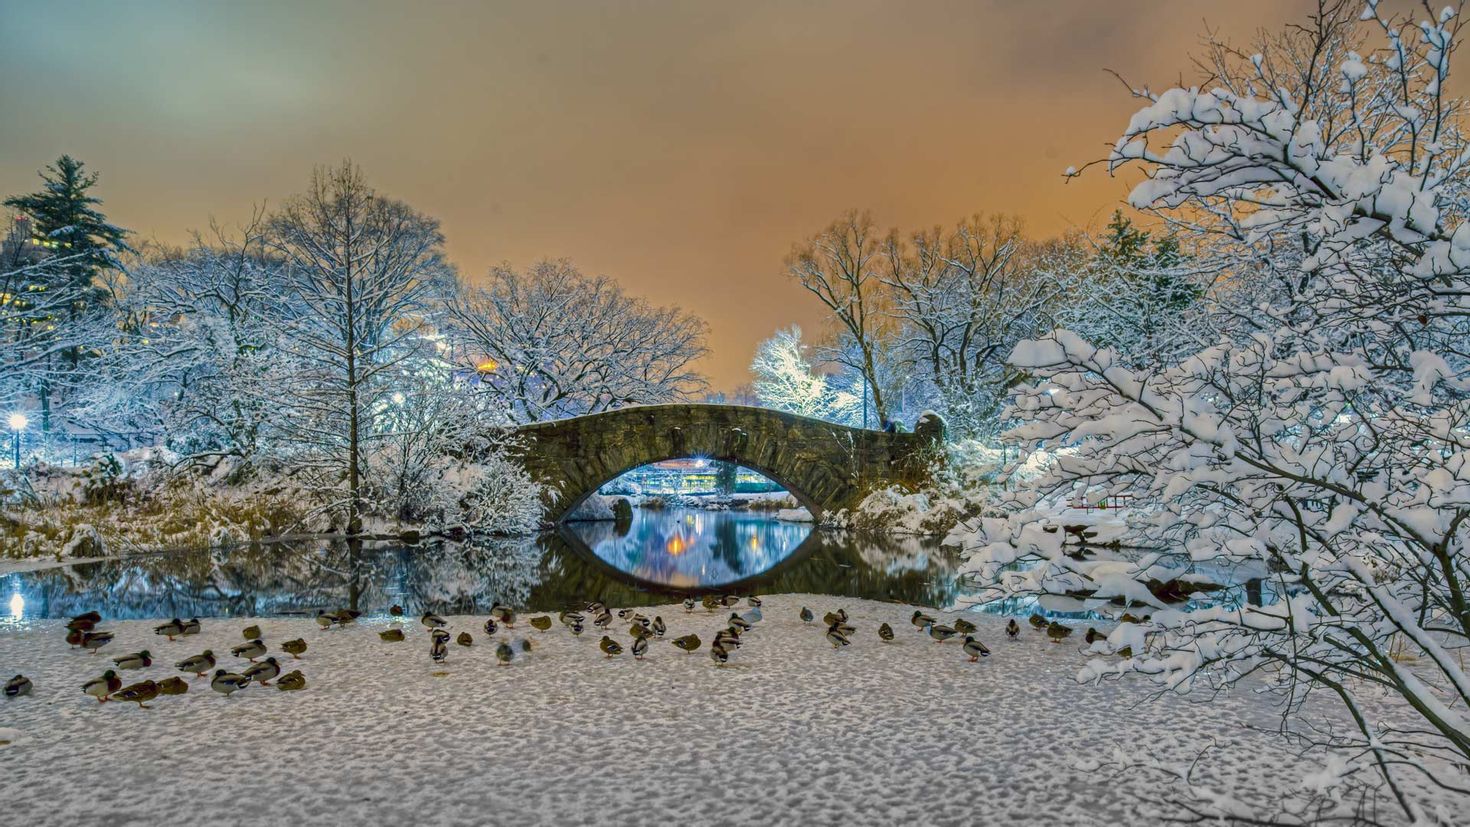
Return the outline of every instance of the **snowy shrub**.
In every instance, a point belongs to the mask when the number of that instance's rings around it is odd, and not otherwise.
[[[1470,626],[1470,224],[1465,221],[1468,146],[1456,119],[1462,103],[1444,94],[1455,29],[1453,9],[1416,25],[1384,20],[1371,2],[1359,25],[1341,6],[1325,6],[1311,24],[1279,37],[1250,59],[1219,46],[1210,58],[1214,87],[1136,93],[1147,99],[1109,155],[1109,168],[1140,164],[1146,173],[1130,202],[1172,223],[1198,250],[1214,249],[1229,262],[1229,277],[1216,295],[1219,342],[1161,368],[1135,369],[1119,354],[1064,331],[1016,346],[1009,360],[1037,380],[1014,395],[1012,439],[1029,446],[1069,446],[1035,489],[1015,496],[1008,519],[985,519],[967,546],[969,568],[1002,595],[1064,595],[1100,611],[1141,605],[1150,622],[1120,625],[1077,675],[1083,682],[1133,673],[1174,691],[1221,688],[1256,674],[1286,697],[1284,727],[1344,764],[1317,793],[1316,810],[1302,806],[1275,816],[1283,821],[1370,818],[1380,794],[1409,821],[1446,824],[1464,817],[1426,805],[1425,787],[1470,796],[1470,679],[1462,663]],[[1056,494],[1131,495],[1140,505],[1129,541],[1153,552],[1076,554],[1037,505]],[[1260,605],[1168,604],[1151,585],[1178,578],[1260,586]],[[1294,719],[1308,694],[1334,697],[1347,714],[1338,722]],[[1220,816],[1223,803],[1198,790],[1180,806],[1201,819]],[[1358,26],[1384,35],[1385,48],[1369,54]]]

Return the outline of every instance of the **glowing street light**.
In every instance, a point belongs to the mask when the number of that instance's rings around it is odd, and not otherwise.
[[[8,424],[12,432],[13,465],[16,470],[20,469],[20,437],[22,432],[29,424],[28,418],[22,413],[16,412],[9,415]]]

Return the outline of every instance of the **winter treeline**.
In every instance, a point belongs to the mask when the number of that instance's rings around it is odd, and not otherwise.
[[[1129,202],[1165,225],[1200,270],[1219,273],[1201,302],[1194,349],[1155,360],[1092,331],[1061,329],[1021,342],[1005,360],[1029,379],[1017,388],[1006,418],[1019,423],[1008,438],[1058,456],[1049,476],[1008,503],[1008,516],[983,520],[966,543],[970,568],[999,595],[1037,597],[1050,608],[1135,614],[1092,648],[1082,681],[1140,676],[1170,690],[1208,692],[1239,685],[1282,695],[1285,731],[1323,759],[1305,767],[1301,794],[1270,814],[1243,812],[1238,803],[1199,783],[1190,768],[1153,765],[1135,755],[1119,758],[1177,777],[1188,789],[1171,814],[1262,823],[1355,822],[1462,823],[1470,790],[1470,681],[1464,662],[1470,635],[1470,224],[1466,222],[1469,146],[1462,128],[1463,104],[1446,85],[1461,20],[1455,8],[1396,20],[1371,3],[1323,2],[1310,21],[1243,50],[1212,42],[1200,86],[1134,90],[1140,105],[1105,161],[1108,171],[1142,173]],[[1128,542],[1146,552],[1079,551],[1054,524],[1057,499],[1132,496]],[[1201,581],[1240,587],[1237,601],[1205,608],[1161,598],[1160,583]]]
[[[1008,392],[1027,375],[1005,361],[1015,343],[1063,325],[1125,348],[1137,358],[1156,362],[1199,342],[1191,331],[1199,300],[1217,273],[1182,253],[1173,233],[1144,230],[1118,212],[1104,232],[1041,240],[1027,238],[1017,218],[976,215],[949,227],[911,232],[881,231],[866,214],[849,213],[794,249],[787,262],[790,275],[827,308],[829,324],[817,346],[803,344],[800,330],[783,330],[762,344],[752,364],[753,390],[762,404],[854,425],[911,424],[925,409],[942,413],[954,434],[963,438],[992,436],[1001,425],[1000,410]]]
[[[506,455],[509,425],[632,404],[684,399],[704,386],[689,364],[704,352],[704,323],[676,309],[655,307],[625,295],[611,280],[582,276],[567,262],[544,262],[523,273],[498,267],[483,285],[463,283],[445,258],[438,221],[370,188],[357,168],[346,164],[316,172],[307,191],[231,230],[214,226],[183,249],[129,248],[121,231],[94,234],[107,256],[83,258],[46,242],[56,235],[33,204],[14,198],[25,235],[3,278],[5,296],[25,298],[0,304],[0,397],[13,409],[44,412],[33,428],[42,447],[68,434],[99,435],[114,447],[164,446],[179,470],[201,468],[239,480],[280,473],[317,496],[317,508],[342,530],[359,531],[369,516],[512,531],[533,527],[539,516],[538,489]],[[47,179],[49,191],[74,162],[64,159]],[[85,196],[95,176],[72,188]]]

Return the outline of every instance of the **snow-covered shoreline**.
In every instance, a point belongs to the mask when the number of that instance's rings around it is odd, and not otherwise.
[[[1230,753],[1229,776],[1211,781],[1246,800],[1268,800],[1286,792],[1287,745],[1244,724],[1272,727],[1275,712],[1262,697],[1242,689],[1199,702],[1155,695],[1139,683],[1080,686],[1072,679],[1083,658],[1073,644],[1053,645],[1028,628],[1017,643],[1005,640],[1002,617],[970,615],[995,655],[972,665],[954,642],[937,645],[906,623],[912,606],[807,595],[767,597],[762,620],[728,667],[714,667],[705,647],[727,613],[686,612],[676,605],[643,610],[667,621],[670,637],[695,631],[706,643],[692,656],[659,641],[646,662],[601,657],[594,628],[575,639],[560,624],[538,633],[522,619],[505,638],[530,638],[535,651],[508,668],[499,668],[477,617],[449,617],[450,628],[476,637],[471,649],[452,646],[446,666],[431,664],[425,632],[415,619],[367,618],[344,630],[320,631],[312,620],[260,620],[271,652],[285,639],[303,636],[311,647],[298,663],[310,686],[295,694],[255,685],[227,700],[196,680],[186,696],[159,699],[145,710],[123,703],[98,704],[79,690],[117,655],[147,647],[156,661],[151,669],[122,673],[128,682],[177,674],[172,662],[210,647],[230,669],[246,663],[227,654],[247,620],[204,620],[204,634],[172,643],[151,633],[155,620],[112,623],[118,639],[96,656],[66,647],[61,621],[0,622],[0,678],[23,672],[35,682],[34,696],[0,702],[0,725],[13,730],[0,790],[9,817],[30,825],[151,822],[168,813],[207,823],[240,819],[318,823],[562,823],[595,819],[612,823],[1010,823],[1091,824],[1146,820],[1141,801],[1158,793],[1157,778],[1078,769],[1115,749],[1185,762],[1210,738]],[[858,628],[850,648],[832,650],[820,626],[797,619],[803,604],[819,613],[843,605]],[[376,632],[403,624],[409,641],[384,644]],[[886,620],[898,634],[893,644],[881,643],[875,631]],[[613,635],[627,645],[626,621],[617,621]],[[97,794],[72,795],[80,782]]]

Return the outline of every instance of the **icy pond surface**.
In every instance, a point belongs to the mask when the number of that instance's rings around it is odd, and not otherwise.
[[[679,509],[637,511],[632,525],[620,528],[611,522],[573,523],[535,537],[481,539],[410,546],[318,540],[245,546],[204,552],[148,555],[0,576],[0,623],[72,616],[93,609],[110,618],[206,617],[314,615],[318,608],[354,608],[367,614],[381,614],[397,604],[407,612],[484,613],[497,601],[529,611],[555,610],[596,599],[615,606],[657,605],[682,594],[715,591],[778,593],[801,592],[939,606],[951,604],[957,595],[957,559],[939,549],[937,539],[856,536],[842,532],[814,531],[810,524],[781,522],[760,513]]]

